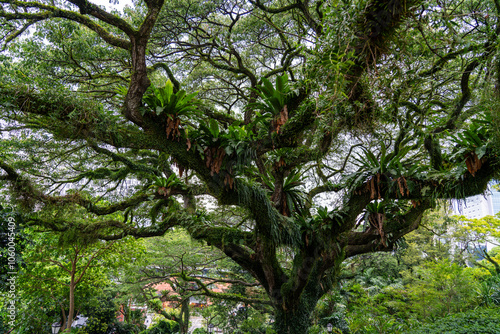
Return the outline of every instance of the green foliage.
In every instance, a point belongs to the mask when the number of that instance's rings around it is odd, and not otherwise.
[[[148,329],[140,333],[143,334],[174,334],[179,332],[179,325],[177,322],[173,321],[165,320],[161,320],[160,322]]]
[[[311,217],[297,216],[296,215],[295,220],[299,225],[303,229],[307,231],[326,230],[330,230],[339,226],[343,217],[343,212],[337,209],[332,210],[328,210],[328,208],[321,206],[317,208],[317,214]]]
[[[237,157],[241,157],[239,164],[241,164],[245,161],[249,161],[253,157],[255,153],[247,153],[252,149],[249,143],[255,140],[255,136],[248,126],[242,125],[241,126],[236,123],[227,127],[227,134],[226,132],[222,134],[221,143],[225,148],[226,154],[231,155],[236,155]],[[250,157],[246,155],[251,154]]]
[[[153,183],[149,187],[155,189],[158,194],[168,197],[174,188],[181,189],[185,189],[186,187],[184,183],[178,178],[176,174],[172,173],[168,178],[161,177],[153,175],[152,179]],[[152,210],[155,208],[153,206]]]
[[[478,116],[479,118],[473,119],[469,127],[455,134],[449,134],[453,143],[455,148],[449,158],[450,159],[455,160],[464,159],[464,157],[467,153],[474,152],[480,160],[485,155],[487,150],[491,146],[490,140],[491,134],[490,136],[492,122],[492,118],[490,114],[486,113]]]
[[[488,241],[488,238],[500,239],[500,220],[497,213],[497,216],[487,216],[479,218],[468,218],[464,216],[459,216],[455,218],[464,223],[459,227],[463,232],[472,236],[479,241],[484,242]]]
[[[424,319],[429,318],[443,317],[448,314],[464,311],[468,309],[475,304],[476,292],[478,283],[475,279],[473,271],[462,267],[455,263],[451,263],[447,260],[436,263],[429,263],[423,268],[417,271],[419,278],[410,288],[410,297],[413,301],[413,311],[420,317]]]
[[[193,334],[208,334],[208,331],[204,328],[196,328],[195,330],[194,328]]]
[[[435,323],[440,319],[472,309],[485,310],[489,307],[495,307],[498,294],[498,278],[487,270],[479,267],[470,268],[463,265],[468,257],[460,256],[460,249],[455,249],[457,245],[470,243],[480,239],[470,232],[466,233],[458,227],[459,222],[452,217],[448,217],[444,211],[434,211],[427,214],[422,224],[426,227],[415,231],[407,236],[403,247],[390,254],[384,253],[359,256],[345,264],[342,275],[344,279],[340,293],[337,297],[320,301],[315,312],[327,309],[333,313],[345,310],[345,315],[352,333],[412,333],[426,323]],[[372,211],[380,213],[382,209],[374,207]],[[481,223],[476,228],[482,229]]]
[[[82,309],[80,313],[88,318],[84,330],[85,334],[105,334],[112,333],[114,330],[116,320],[116,316],[118,308],[114,301],[114,296],[108,292],[100,295],[92,296],[92,299],[86,308]]]
[[[282,111],[285,105],[287,105],[290,99],[294,97],[296,93],[292,91],[289,84],[288,76],[285,72],[282,76],[276,76],[275,86],[266,78],[261,79],[263,85],[259,85],[255,91],[261,99],[263,101],[261,102],[248,105],[251,107],[263,111],[264,115],[267,114],[274,116],[279,115]]]
[[[357,332],[363,322],[370,332],[395,332],[414,321],[427,321],[480,304],[494,305],[496,285],[462,266],[466,256],[428,233],[406,239],[407,253],[397,252],[394,257],[350,258],[378,250],[393,251],[393,245],[404,245],[403,236],[419,226],[424,211],[436,205],[436,200],[479,194],[499,172],[498,130],[489,124],[498,123],[498,3],[494,1],[336,1],[137,1],[122,12],[105,12],[87,1],[72,1],[68,6],[60,2],[3,0],[0,12],[0,40],[5,48],[0,55],[0,111],[1,115],[0,176],[2,193],[29,213],[27,222],[43,230],[61,231],[59,250],[55,238],[38,241],[25,254],[32,274],[61,281],[52,285],[45,279],[34,281],[24,270],[22,319],[27,332],[40,333],[66,302],[68,276],[60,272],[70,260],[72,247],[98,247],[99,239],[114,240],[128,236],[139,238],[186,230],[194,237],[218,249],[217,257],[227,256],[253,276],[244,280],[252,286],[257,280],[264,289],[224,295],[228,299],[255,298],[273,307],[278,334],[305,334],[314,305],[333,285],[343,260],[352,266],[350,285],[342,281],[346,298],[336,301],[340,306],[316,318],[317,331],[322,331],[321,319],[335,320],[331,314],[345,315]],[[126,257],[143,270],[169,267],[162,277],[176,278],[179,295],[195,294],[187,287],[200,276],[198,264],[215,265],[214,252],[183,241],[208,257],[187,252],[176,244],[160,245],[148,265],[140,255]],[[89,266],[92,279],[76,289],[79,307],[111,279],[101,268]],[[237,323],[249,331],[262,331],[263,318],[256,314],[254,319]],[[118,254],[110,254],[101,267],[126,262]],[[362,227],[355,221],[362,216],[373,225]],[[187,171],[182,183],[172,172]],[[490,112],[492,119],[476,120],[479,114]],[[122,274],[126,278],[138,278],[132,270]],[[440,144],[447,155],[437,160]],[[165,82],[165,86],[149,86],[149,82]],[[152,306],[161,303],[152,290],[153,299]],[[32,308],[38,317],[27,319]],[[145,191],[152,183],[157,193]],[[213,279],[225,276],[222,270]]]
[[[485,308],[475,310],[471,310],[466,312],[449,315],[440,319],[436,319],[433,323],[425,325],[421,327],[412,329],[412,333],[417,334],[488,334],[495,334],[500,332],[500,313],[498,308],[493,308],[489,309]]]
[[[139,325],[137,324],[128,323],[119,321],[115,321],[114,325],[113,326],[114,333],[119,334],[135,334],[139,333],[144,330],[145,326],[142,324]]]
[[[415,155],[411,158],[410,152],[414,148],[410,145],[406,146],[402,143],[390,153],[388,153],[388,148],[385,143],[381,140],[379,153],[377,156],[369,149],[361,146],[364,156],[358,153],[352,157],[353,164],[357,169],[355,172],[345,175],[339,184],[352,190],[358,188],[365,182],[369,184],[369,188],[375,198],[381,198],[385,194],[378,194],[381,182],[389,182],[388,193],[394,193],[398,196],[403,196],[415,190],[415,181],[411,178],[422,178],[425,167],[419,164],[412,163],[410,159],[415,159]]]
[[[244,170],[255,157],[256,151],[253,145],[256,138],[254,133],[251,129],[252,126],[240,125],[240,122],[235,122],[226,129],[220,130],[218,123],[213,118],[208,123],[200,122],[197,130],[190,128],[187,132],[194,147],[203,158],[208,166],[212,166],[214,163],[221,164],[213,170],[219,172],[220,168],[225,169],[231,173],[240,172]]]
[[[226,301],[222,303],[215,303],[198,310],[199,314],[204,318],[206,323],[212,324],[216,327],[223,331],[238,334],[266,334],[271,328],[268,322],[268,316],[263,312],[249,305],[244,306],[240,303],[236,302]],[[236,286],[235,290],[232,286],[229,291],[236,292],[240,287]]]
[[[317,304],[313,314],[313,322],[316,328],[312,327],[309,332],[310,334],[319,333],[325,333],[325,329],[328,324],[332,324],[334,333],[345,334],[349,334],[351,333],[346,317],[347,316],[342,297],[337,290],[324,296]]]
[[[169,79],[163,87],[155,87],[151,85],[148,89],[143,98],[143,100],[147,107],[144,111],[149,110],[157,115],[164,113],[171,119],[181,116],[185,116],[194,114],[198,111],[196,107],[197,105],[194,99],[198,92],[187,94],[184,90],[180,90],[174,93],[174,88],[172,83]]]
[[[373,282],[367,285],[354,284],[347,289],[348,302],[347,307],[348,310],[346,316],[350,330],[354,333],[405,333],[402,330],[408,327],[407,322],[412,319],[410,300],[407,294],[401,287],[388,285],[384,286],[373,286]],[[372,281],[377,282],[376,277],[372,277]]]
[[[479,302],[481,306],[491,307],[496,306],[500,306],[500,275],[497,274],[487,277],[482,281],[477,289],[478,296],[479,298]]]
[[[398,151],[394,151],[388,154],[386,145],[382,140],[380,143],[380,156],[376,157],[371,150],[361,147],[365,154],[364,156],[358,155],[358,157],[353,157],[355,163],[360,169],[360,171],[368,173],[370,175],[374,175],[378,173],[388,173],[394,176],[402,175],[404,161],[403,158],[407,156],[411,149],[411,146],[402,147]],[[406,175],[412,175],[410,174],[405,174]]]
[[[252,141],[256,138],[249,126],[242,125],[238,122],[236,122],[221,131],[218,124],[213,118],[208,123],[204,122],[199,123],[198,130],[191,129],[189,130],[190,138],[194,141],[202,148],[217,146],[228,147],[229,151],[228,154],[232,154],[234,150],[235,152],[240,153],[237,149],[238,144],[242,142],[248,142]]]
[[[387,268],[387,264],[381,266],[381,270],[368,270],[364,276],[355,278],[358,284],[351,284],[347,286],[348,306],[348,318],[350,322],[350,328],[355,332],[362,329],[364,323],[371,323],[376,329],[384,324],[394,329],[398,328],[402,329],[411,325],[414,320],[425,322],[430,321],[455,313],[464,311],[478,304],[476,289],[479,287],[479,282],[474,270],[462,267],[446,260],[437,263],[427,262],[424,267],[412,267],[414,280],[404,288],[398,271],[392,273],[392,279],[386,276],[391,266],[398,264],[394,263]]]
[[[304,184],[303,179],[304,179],[300,170],[293,170],[284,178],[282,188],[282,202],[279,204],[283,214],[289,216],[291,212],[295,212],[299,215],[302,215],[306,213],[305,208],[307,201],[306,194],[304,191]],[[258,174],[271,192],[275,187],[275,179],[273,175],[264,175]]]
[[[115,320],[116,306],[112,300],[114,296],[106,295],[103,289],[112,287],[111,277],[116,274],[117,267],[125,267],[130,258],[132,249],[127,249],[127,240],[122,240],[112,248],[106,248],[101,242],[84,245],[80,244],[67,245],[63,248],[58,247],[58,237],[52,233],[38,234],[29,229],[28,233],[30,241],[22,253],[22,257],[25,264],[18,274],[18,298],[17,319],[21,325],[18,329],[18,334],[43,332],[48,325],[61,318],[62,308],[68,314],[70,295],[69,287],[71,274],[75,275],[77,282],[74,293],[75,302],[74,307],[89,316],[90,327],[84,329],[90,333],[108,333]]]
[[[182,183],[179,179],[176,174],[171,174],[168,178],[164,178],[155,176],[153,176],[153,186],[158,187],[168,188],[172,188],[176,186],[182,185]]]
[[[198,300],[203,299],[198,290],[193,288],[203,286],[214,294],[211,298],[224,297],[231,300],[201,308],[201,312],[212,312],[209,316],[215,316],[232,328],[239,328],[243,326],[253,327],[262,323],[263,315],[250,308],[248,312],[239,311],[235,315],[232,309],[237,309],[239,299],[244,298],[256,297],[262,293],[257,287],[248,292],[245,286],[237,284],[228,284],[222,293],[214,285],[210,284],[211,280],[229,280],[252,281],[251,276],[226,259],[222,259],[219,251],[192,239],[185,231],[176,230],[163,237],[151,238],[146,241],[147,250],[142,260],[123,277],[128,286],[133,285],[127,298],[143,301],[163,319],[174,319],[182,326],[187,319],[186,315],[190,316],[198,311],[181,302],[195,295]],[[232,235],[220,233],[213,236],[214,240],[222,240],[227,243],[234,242],[231,238],[242,238],[239,233]],[[164,277],[164,282],[169,286],[159,291],[145,288],[150,284],[155,284],[160,277]],[[171,307],[166,310],[163,308],[162,301],[170,302]],[[167,248],[169,253],[164,253]]]

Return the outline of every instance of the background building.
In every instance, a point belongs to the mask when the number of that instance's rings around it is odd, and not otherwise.
[[[488,187],[488,190],[482,195],[478,195],[466,198],[465,200],[456,200],[452,201],[452,205],[453,213],[457,215],[462,215],[468,218],[481,218],[489,215],[493,216],[500,212],[500,191],[494,187],[495,183],[491,183]],[[495,245],[491,243],[487,243],[484,246],[489,252]]]

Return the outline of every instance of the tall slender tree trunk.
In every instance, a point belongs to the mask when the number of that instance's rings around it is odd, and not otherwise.
[[[190,313],[189,303],[189,299],[185,299],[182,303],[180,318],[179,325],[180,323],[180,332],[183,334],[187,334],[189,329]]]
[[[66,324],[67,320],[65,309],[63,304],[61,304],[61,320],[62,318],[61,325],[61,331],[65,329]]]
[[[68,331],[72,328],[71,327],[75,314],[75,291],[77,283],[75,279],[76,266],[76,262],[72,262],[74,263],[72,265],[73,269],[71,273],[71,277],[69,287],[69,310],[67,318],[66,326],[64,329]]]

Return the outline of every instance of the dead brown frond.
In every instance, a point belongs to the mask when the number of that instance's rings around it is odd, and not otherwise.
[[[206,167],[210,169],[212,177],[214,173],[218,174],[219,173],[222,166],[223,161],[226,154],[224,148],[218,147],[207,147],[204,151],[205,157],[205,161]]]
[[[476,172],[482,167],[482,160],[478,158],[477,154],[476,153],[472,151],[466,155],[466,160],[465,162],[468,170],[470,174],[474,177]]]
[[[173,118],[168,117],[167,120],[166,131],[167,139],[171,137],[172,135],[172,139],[180,138],[181,135],[180,130],[180,125],[181,121],[178,117],[174,116]]]
[[[279,133],[281,126],[283,126],[288,120],[288,114],[287,105],[284,105],[283,109],[281,110],[280,114],[275,117],[272,122],[273,127],[276,133]]]

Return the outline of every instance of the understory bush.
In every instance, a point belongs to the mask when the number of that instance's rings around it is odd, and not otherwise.
[[[412,330],[411,333],[416,334],[496,334],[500,333],[500,307],[495,307],[493,308],[482,308],[473,310],[466,312],[449,315],[443,318],[437,319],[433,323],[426,324]]]

